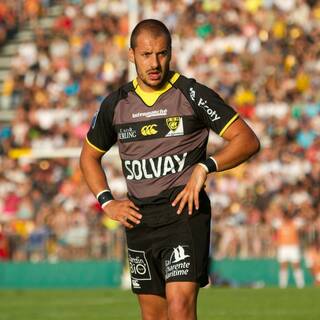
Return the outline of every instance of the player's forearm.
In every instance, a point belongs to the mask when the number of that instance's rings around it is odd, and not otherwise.
[[[94,158],[84,153],[82,153],[80,159],[80,168],[88,186],[95,196],[100,192],[105,189],[109,189],[106,176],[103,169],[101,165],[101,159]]]
[[[238,135],[228,142],[226,146],[213,155],[218,165],[218,171],[221,171],[225,170],[230,169],[246,161],[253,155],[259,151],[260,145],[259,141],[256,136],[252,133],[244,133]]]

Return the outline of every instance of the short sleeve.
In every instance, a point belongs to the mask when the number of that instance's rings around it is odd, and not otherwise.
[[[205,126],[210,128],[216,133],[222,137],[226,130],[239,116],[233,108],[224,102],[224,100],[213,90],[203,85],[193,81],[189,88],[189,97],[192,101],[193,107],[196,114],[204,124]]]
[[[114,106],[108,104],[108,99],[105,99],[102,103],[98,111],[94,114],[89,131],[88,131],[86,140],[92,147],[101,152],[106,152],[117,142],[117,137],[113,123]]]

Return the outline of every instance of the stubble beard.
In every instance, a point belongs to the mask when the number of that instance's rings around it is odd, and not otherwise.
[[[156,90],[161,89],[167,80],[169,72],[169,68],[168,68],[162,73],[161,74],[161,78],[159,83],[158,84],[154,84],[148,80],[147,76],[148,78],[147,72],[145,77],[140,77],[141,81],[147,86],[151,88]]]

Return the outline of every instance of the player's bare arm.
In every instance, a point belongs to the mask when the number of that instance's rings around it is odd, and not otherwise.
[[[249,126],[242,119],[238,118],[235,122],[230,125],[223,135],[223,137],[228,143],[219,151],[214,155],[219,171],[230,169],[240,164],[248,159],[253,155],[259,151],[260,145],[259,140]],[[205,182],[207,177],[207,172],[205,168],[198,164],[195,168],[186,186],[177,196],[171,205],[175,206],[180,203],[176,213],[180,214],[187,203],[189,214],[192,214],[194,205],[197,210],[199,207],[199,193]]]
[[[82,150],[80,157],[80,166],[84,177],[91,191],[96,195],[103,190],[109,189],[108,183],[103,169],[101,165],[101,160],[104,154],[104,153],[97,150],[92,147],[85,141]],[[134,224],[139,224],[142,216],[139,212],[139,208],[136,207],[132,201],[127,199],[123,200],[111,200],[102,208],[108,217],[114,220],[118,221],[123,225],[128,228],[132,228]]]

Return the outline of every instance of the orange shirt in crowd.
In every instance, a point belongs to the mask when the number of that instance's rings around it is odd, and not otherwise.
[[[287,245],[299,245],[299,231],[298,231],[302,224],[302,221],[298,220],[279,220],[275,221],[274,225],[277,230],[276,237],[276,241],[278,246]]]
[[[4,3],[0,3],[0,19],[5,19],[6,15],[8,14],[8,8],[6,4]]]
[[[26,0],[24,3],[25,11],[29,17],[35,17],[39,15],[40,11],[40,1],[38,0]]]

